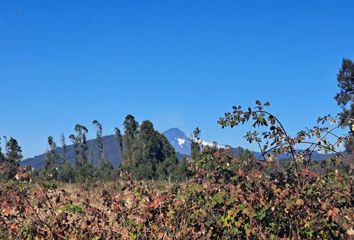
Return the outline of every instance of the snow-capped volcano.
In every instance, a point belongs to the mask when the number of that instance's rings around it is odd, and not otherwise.
[[[165,136],[178,153],[186,155],[189,155],[191,151],[191,147],[192,139],[185,133],[181,130],[177,128],[171,128],[164,132],[164,134]]]
[[[176,152],[185,155],[190,155],[191,149],[192,138],[190,137],[185,133],[181,130],[177,128],[171,128],[164,132],[164,134],[173,147],[175,148]],[[203,146],[215,146],[219,148],[226,148],[226,146],[220,145],[213,143],[208,142],[201,140],[199,140],[199,144]],[[198,141],[198,140],[194,140],[197,141]]]

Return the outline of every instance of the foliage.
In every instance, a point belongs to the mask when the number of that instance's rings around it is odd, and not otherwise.
[[[335,120],[328,116],[318,119],[320,125],[302,132],[291,138],[276,118],[272,114],[262,115],[264,105],[257,101],[256,111],[248,110],[246,114],[238,107],[219,122],[224,126],[233,126],[247,121],[248,116],[254,120],[253,125],[268,128],[261,134],[254,133],[245,135],[249,141],[255,141],[261,145],[265,161],[253,159],[250,152],[245,151],[235,155],[230,148],[204,147],[192,158],[180,162],[176,168],[188,169],[189,178],[182,183],[168,184],[163,182],[136,180],[122,169],[119,173],[119,181],[109,185],[93,187],[89,189],[78,186],[67,186],[63,189],[56,185],[44,184],[21,183],[9,181],[0,183],[0,237],[4,239],[349,239],[353,237],[354,212],[352,195],[353,187],[353,169],[351,157],[338,155],[328,161],[313,163],[310,156],[294,150],[294,144],[306,143],[305,138],[311,139],[316,137],[315,144],[309,142],[310,150],[318,148],[335,151],[334,146],[344,142],[345,137],[338,137],[333,145],[326,138],[332,131],[321,125],[326,122]],[[151,139],[165,141],[151,136],[156,133],[149,122],[144,122],[142,132],[138,131],[136,136],[143,148],[135,153],[142,153],[144,157],[151,157],[156,143]],[[156,165],[160,176],[173,176],[168,171],[170,162],[168,158]],[[281,164],[276,157],[268,159],[281,153],[288,153],[291,165]],[[143,162],[145,164],[158,163],[157,157],[152,161]],[[156,173],[142,170],[141,175]],[[152,164],[146,169],[154,169]],[[271,138],[275,143],[271,144]]]
[[[23,157],[22,154],[22,150],[16,139],[15,139],[11,137],[8,141],[6,137],[5,138],[4,136],[5,142],[5,150],[6,150],[5,154],[1,152],[3,151],[2,150],[0,146],[0,178],[5,179],[11,179],[15,177],[18,168]]]
[[[62,181],[63,182],[70,183],[74,181],[75,177],[75,173],[73,168],[69,163],[67,159],[67,146],[65,141],[65,137],[63,134],[61,137],[61,144],[63,151],[63,153],[61,157],[61,164],[59,165],[58,172],[58,180]]]
[[[166,180],[170,183],[173,177],[176,170],[178,160],[174,157],[170,157],[166,159],[158,164],[156,172],[160,179],[165,180]]]
[[[206,147],[201,154],[202,158],[191,163],[189,167],[194,176],[186,182],[157,190],[151,182],[136,181],[122,171],[120,181],[113,187],[92,189],[88,192],[84,189],[70,190],[44,188],[38,185],[28,184],[1,183],[0,206],[0,233],[4,238],[51,239],[196,239],[348,239],[352,233],[353,223],[353,210],[351,194],[351,177],[344,172],[331,171],[321,175],[308,168],[301,169],[300,176],[305,179],[305,184],[299,189],[292,179],[294,176],[277,168],[270,176],[255,168],[248,171],[241,169],[233,172],[231,163],[239,161],[228,150]]]
[[[137,123],[132,115],[128,115],[124,123],[125,127],[125,134],[123,138],[123,147],[124,157],[122,165],[122,168],[133,175],[137,179],[161,179],[171,181],[176,169],[178,161],[175,151],[164,135],[155,130],[153,126],[153,123],[147,120],[142,122],[140,127],[138,121]]]
[[[350,133],[350,137],[346,147],[347,147],[348,152],[352,152],[354,148],[354,64],[351,60],[347,59],[343,59],[342,66],[337,77],[338,82],[338,86],[341,91],[336,95],[335,99],[336,99],[338,105],[342,108],[342,112],[340,114],[340,122],[341,126],[349,128]]]
[[[53,137],[49,136],[51,137],[48,137],[48,144],[50,148],[48,152],[47,153],[45,162],[44,167],[42,171],[42,176],[47,180],[54,180],[58,178],[59,160],[59,156],[56,151],[56,144],[54,141]]]
[[[96,120],[94,120],[93,123],[96,127],[96,139],[98,151],[98,156],[100,168],[103,168],[106,164],[107,166],[107,161],[105,160],[104,153],[104,145],[102,135],[103,128],[101,123]]]
[[[133,116],[129,114],[130,115],[127,115],[123,123],[125,132],[124,133],[124,137],[122,141],[123,147],[123,157],[124,161],[122,164],[123,167],[128,169],[129,167],[133,165],[133,155],[135,147],[136,147],[134,143],[137,136],[138,129],[139,125],[138,123]]]
[[[280,156],[285,154],[290,158],[293,169],[293,173],[296,177],[297,184],[302,184],[303,180],[301,180],[299,175],[300,171],[300,166],[306,166],[311,162],[311,158],[314,151],[322,152],[339,153],[335,150],[343,144],[346,143],[348,138],[345,136],[337,136],[334,132],[339,126],[330,127],[331,124],[334,124],[338,121],[333,117],[329,115],[319,118],[316,125],[312,128],[300,131],[294,136],[290,136],[283,125],[277,117],[264,109],[270,106],[269,101],[263,104],[257,99],[256,105],[253,109],[249,107],[245,110],[240,106],[234,106],[232,112],[225,113],[224,117],[220,118],[218,122],[222,127],[234,127],[251,121],[253,129],[260,129],[261,133],[256,130],[247,132],[245,136],[246,140],[251,143],[255,142],[259,147],[264,161],[274,161]],[[335,137],[336,142],[332,143],[328,137]],[[296,149],[306,148],[300,152]]]
[[[74,181],[75,177],[75,172],[72,166],[66,161],[61,165],[60,166],[58,172],[58,179],[63,182],[70,183]]]
[[[12,138],[6,143],[6,154],[0,153],[0,174],[5,177],[0,178],[0,239],[350,239],[354,239],[353,174],[353,155],[343,155],[337,152],[338,147],[345,145],[350,153],[353,140],[353,80],[354,64],[349,60],[344,60],[338,76],[340,91],[335,98],[343,111],[337,119],[329,115],[319,118],[315,126],[301,131],[291,136],[278,118],[267,110],[270,104],[256,101],[256,107],[244,109],[240,106],[234,106],[232,112],[227,113],[217,122],[223,127],[234,127],[250,122],[253,129],[245,134],[246,140],[259,146],[263,159],[255,159],[252,153],[246,150],[235,154],[232,149],[200,145],[200,129],[194,131],[191,157],[178,162],[173,148],[164,136],[155,130],[151,121],[145,121],[140,125],[131,114],[126,117],[124,123],[124,137],[116,128],[115,135],[118,145],[123,151],[124,162],[118,173],[104,158],[104,149],[102,137],[102,125],[94,120],[100,164],[99,172],[87,159],[87,128],[78,124],[70,138],[74,145],[75,167],[67,163],[67,151],[64,135],[61,139],[63,154],[58,156],[53,138],[47,138],[50,148],[43,173],[46,177],[35,183],[12,180],[22,158],[22,151],[16,140]],[[312,161],[313,151],[334,153],[331,158],[321,162]],[[82,184],[62,186],[55,181],[54,173],[64,182],[75,180]],[[335,131],[340,127],[350,127],[349,135],[340,136]],[[119,180],[109,183],[94,183],[97,176],[106,181],[119,175]],[[58,164],[59,156],[63,160]]]
[[[201,130],[197,127],[193,132],[193,136],[191,146],[191,158],[194,159],[198,158],[198,156],[201,150],[200,142],[200,138]]]
[[[4,153],[2,152],[1,141],[2,140],[0,136],[0,164],[4,163],[6,160]]]
[[[20,163],[23,157],[22,154],[22,150],[17,141],[17,140],[11,137],[7,142],[6,145],[6,159],[9,163],[14,165],[15,166],[19,166]]]
[[[82,183],[91,183],[94,179],[96,175],[96,172],[94,166],[88,162],[87,149],[88,151],[87,142],[87,136],[88,130],[85,126],[78,124],[75,127],[75,129],[76,135],[73,134],[69,136],[74,145],[75,163],[75,180]]]
[[[115,129],[115,133],[114,135],[117,142],[118,146],[121,151],[121,159],[123,159],[123,137],[122,137],[120,129],[116,127]]]

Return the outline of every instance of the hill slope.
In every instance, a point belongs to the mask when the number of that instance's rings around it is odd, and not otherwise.
[[[122,159],[121,154],[121,150],[116,141],[113,134],[108,136],[104,136],[103,139],[104,144],[105,158],[112,163],[114,167],[118,167],[120,164]],[[46,153],[30,158],[23,160],[21,165],[26,166],[31,166],[35,168],[35,169],[39,169],[43,167],[46,156]],[[88,149],[87,154],[88,152],[88,158],[91,163],[91,160],[94,164],[98,164],[98,153],[96,141],[97,140],[93,139],[87,141]],[[74,162],[74,152],[73,145],[68,145],[68,155],[67,157],[69,162],[73,164]],[[57,148],[57,153],[61,155],[63,154],[63,148]]]

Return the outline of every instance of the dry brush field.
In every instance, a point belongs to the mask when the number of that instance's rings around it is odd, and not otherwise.
[[[350,239],[353,235],[353,225],[354,219],[352,185],[353,176],[341,170],[330,169],[322,164],[326,171],[320,173],[304,167],[301,172],[301,186],[295,182],[292,174],[271,164],[260,169],[255,166],[251,169],[233,168],[239,159],[231,156],[229,151],[209,148],[204,151],[204,156],[198,163],[190,163],[191,178],[183,183],[170,184],[156,181],[136,181],[126,174],[121,174],[119,181],[104,184],[96,183],[89,187],[79,184],[51,186],[47,183],[21,183],[13,181],[1,183],[0,194],[0,239],[7,239]]]

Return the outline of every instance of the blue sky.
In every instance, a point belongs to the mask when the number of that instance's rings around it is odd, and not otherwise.
[[[223,130],[216,124],[217,119],[234,105],[250,106],[258,99],[272,102],[271,110],[282,120],[291,133],[314,124],[316,117],[339,111],[333,98],[337,91],[336,78],[343,57],[354,59],[354,1],[214,1],[168,1],[164,0],[148,1],[127,0],[123,1],[57,1],[3,0],[0,4],[0,90],[1,94],[0,135],[12,136],[18,139],[26,157],[41,153],[46,149],[46,137],[51,134],[58,140],[61,133],[69,135],[77,122],[90,127],[90,136],[94,136],[92,120],[97,119],[104,125],[104,134],[112,134],[115,126],[121,127],[124,116],[130,112],[140,121],[150,118],[158,130],[163,131],[171,127],[178,127],[189,133],[198,125],[202,130],[202,137],[209,141],[215,140],[223,144],[249,147],[242,137],[246,128]]]

